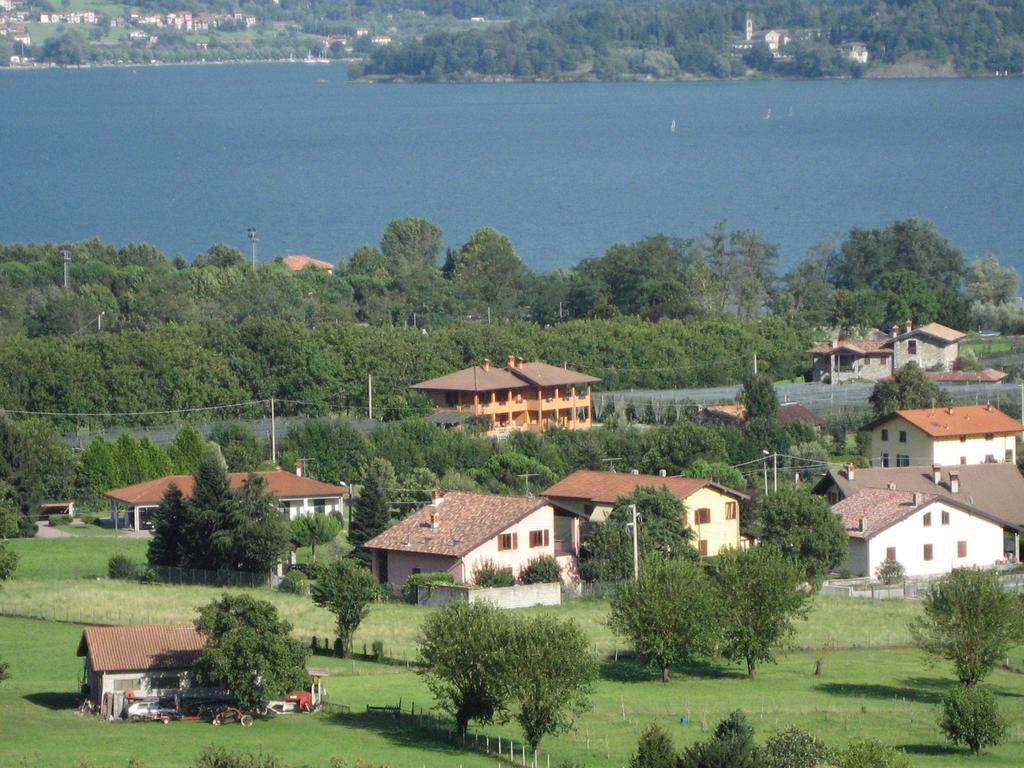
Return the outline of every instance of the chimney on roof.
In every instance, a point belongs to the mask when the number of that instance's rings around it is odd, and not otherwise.
[[[896,484],[894,481],[890,481],[887,485],[888,490],[896,490]]]
[[[515,359],[515,364],[517,368],[521,368],[522,367],[524,363],[524,359],[520,356],[516,356]]]
[[[630,474],[635,475],[639,475],[639,470],[635,469],[630,470]]]
[[[941,469],[939,464],[932,464],[932,476],[933,482],[938,486],[941,482]]]
[[[433,510],[430,514],[430,528],[435,529],[439,528],[440,524],[440,513]]]
[[[858,532],[864,533],[867,531],[868,523],[867,519],[865,517],[861,517],[858,521]]]
[[[960,483],[959,472],[951,471],[949,474],[949,480],[950,492],[954,494],[958,494],[960,490]]]
[[[899,334],[899,326],[895,324],[891,326],[891,338],[896,338]]]
[[[845,465],[845,473],[848,480],[853,481],[855,480],[855,475],[856,469],[855,465],[851,461]]]
[[[481,366],[484,371],[490,371],[491,362],[488,357],[483,358]]]
[[[663,478],[667,477],[667,471],[664,469],[660,469],[658,472],[659,477]]]
[[[948,415],[953,415],[954,413],[954,411],[953,407],[949,407],[946,409]]]
[[[443,501],[444,495],[442,491],[439,487],[435,487],[432,491],[432,505],[436,507],[440,505]]]
[[[905,324],[905,332],[909,334],[912,331],[913,327],[912,320],[908,319]]]
[[[297,460],[295,464],[295,472],[296,476],[301,478],[303,476],[304,470],[303,464],[301,460]]]
[[[923,501],[923,494],[919,491],[914,491],[913,496],[913,503],[916,508],[921,505]]]

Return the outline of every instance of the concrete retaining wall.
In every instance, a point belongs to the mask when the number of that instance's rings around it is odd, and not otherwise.
[[[458,601],[467,601],[471,603],[488,602],[501,609],[522,608],[538,605],[561,605],[561,585],[555,582],[495,588],[473,588],[455,585],[420,585],[417,590],[417,604],[422,606],[437,607]]]

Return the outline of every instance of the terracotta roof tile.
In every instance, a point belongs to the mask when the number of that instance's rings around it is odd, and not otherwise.
[[[589,470],[578,470],[545,490],[543,495],[553,499],[562,498],[581,499],[596,503],[612,504],[620,497],[628,495],[641,486],[667,487],[670,491],[683,500],[701,488],[712,486],[723,492],[741,499],[748,498],[745,494],[718,484],[708,478],[663,477],[654,475],[609,472]]]
[[[866,488],[888,489],[891,483],[899,491],[916,491],[938,495],[972,507],[1015,526],[1024,526],[1024,478],[1014,464],[996,463],[995,464],[955,465],[938,467],[940,484],[934,483],[933,468],[922,466],[875,468],[856,468],[853,481],[849,479],[845,471],[831,471],[816,485],[815,492],[824,493],[833,485],[847,498]],[[953,493],[950,487],[950,472],[958,475],[958,493]]]
[[[860,491],[834,505],[831,510],[841,517],[850,538],[868,539],[909,516],[919,509],[937,500],[939,495],[916,492],[873,488],[869,488]],[[860,531],[860,522],[863,518],[866,524],[865,531]]]
[[[439,504],[428,504],[364,544],[364,548],[435,554],[462,557],[535,511],[549,504],[545,498],[506,496],[493,494],[453,491],[444,495]],[[437,514],[438,528],[431,527],[431,517]]]
[[[131,505],[143,505],[158,504],[172,483],[178,487],[186,498],[191,496],[194,490],[194,478],[190,475],[171,475],[107,491],[104,495],[116,501]],[[280,498],[310,497],[317,496],[342,496],[346,489],[306,477],[300,477],[291,472],[279,469],[271,471],[252,473],[263,477],[266,481],[268,495]],[[229,474],[229,485],[233,488],[241,488],[251,473],[238,472]]]
[[[1024,425],[991,405],[969,405],[946,408],[930,408],[906,410],[897,410],[895,414],[923,431],[931,437],[953,437],[992,433],[1015,433],[1024,430]]]
[[[789,402],[779,404],[778,417],[778,421],[781,426],[794,421],[803,421],[816,426],[824,426],[825,420],[817,415],[807,407],[799,403]]]
[[[925,372],[926,377],[931,381],[945,383],[997,383],[1002,381],[1007,377],[1008,373],[992,368],[988,368],[979,372],[975,371]]]
[[[951,342],[957,341],[966,337],[965,333],[938,323],[932,322],[913,329],[910,333],[905,335],[913,335],[917,333],[922,333],[927,334],[944,341]]]
[[[469,391],[476,392],[544,386],[566,386],[574,384],[594,383],[599,382],[599,378],[573,370],[539,362],[533,362],[507,368],[475,366],[412,385],[414,389],[437,391]]]
[[[889,339],[864,339],[848,340],[840,339],[834,347],[831,342],[820,343],[806,351],[812,354],[826,354],[836,351],[849,351],[865,355],[880,355],[884,356],[891,355],[892,351],[886,348]]]
[[[281,259],[281,263],[287,266],[294,271],[300,271],[307,267],[312,267],[323,270],[333,272],[336,267],[329,262],[313,258],[305,255],[297,254],[290,254]]]
[[[106,672],[154,669],[190,669],[206,646],[206,638],[191,624],[165,625],[111,626],[93,626],[84,628],[78,651],[79,656],[89,656],[93,670]]]

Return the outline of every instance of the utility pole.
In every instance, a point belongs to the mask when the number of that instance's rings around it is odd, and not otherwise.
[[[631,522],[626,525],[632,529],[633,564],[634,576],[634,580],[637,581],[639,575],[638,552],[638,516],[636,504],[631,504],[629,507],[631,514]]]
[[[276,427],[275,404],[275,400],[272,396],[270,400],[271,416],[271,438],[272,460],[273,463],[276,467]]]
[[[105,314],[105,311],[101,311],[97,317],[97,332],[101,332],[102,328],[101,324],[102,318]]]
[[[778,489],[777,477],[777,460],[778,456],[777,452],[772,454],[773,466],[773,493],[777,493]]]
[[[538,476],[538,473],[525,473],[517,475],[517,476],[524,479],[525,483],[526,496],[532,497],[529,484],[529,478],[532,477]]]
[[[758,363],[757,354],[755,351],[753,354],[753,372],[754,376],[758,376]]]
[[[368,374],[368,418],[372,420],[373,416],[373,399],[372,378],[372,374]]]
[[[250,226],[247,231],[247,238],[251,241],[252,257],[252,268],[254,272],[256,269],[256,254],[257,244],[259,240],[257,229]]]
[[[60,254],[63,259],[63,286],[66,291],[70,286],[69,275],[69,269],[72,257],[70,251],[67,249],[61,249]]]

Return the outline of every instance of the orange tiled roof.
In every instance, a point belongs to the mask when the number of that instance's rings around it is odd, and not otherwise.
[[[566,385],[599,382],[601,379],[577,371],[539,362],[533,362],[505,368],[474,366],[449,374],[412,385],[416,389],[434,391],[467,391],[476,392],[546,386],[562,386]]]
[[[78,650],[78,656],[88,656],[93,670],[105,672],[157,669],[190,669],[206,646],[206,638],[191,624],[171,624],[166,625],[110,626],[93,626],[84,628]]]
[[[910,333],[904,335],[912,335],[918,332],[930,335],[944,341],[951,342],[957,341],[965,337],[965,333],[938,323],[932,322],[913,329]]]
[[[890,339],[839,339],[835,345],[830,342],[821,343],[807,350],[811,354],[827,354],[837,351],[848,351],[864,355],[879,355],[883,356],[892,355],[892,350],[885,348]]]
[[[300,477],[291,472],[278,469],[270,471],[252,473],[238,472],[228,474],[230,488],[240,488],[251,474],[260,475],[266,482],[268,495],[280,498],[285,497],[341,496],[345,492],[343,488],[306,477]],[[135,506],[140,505],[158,504],[172,484],[176,485],[186,498],[190,497],[194,490],[194,478],[190,475],[171,475],[107,491],[104,495],[116,501]]]
[[[664,477],[653,475],[610,472],[590,470],[578,470],[545,490],[544,495],[550,498],[568,498],[585,500],[596,503],[614,503],[618,498],[628,495],[641,486],[666,487],[680,499],[684,499],[704,487],[711,486],[727,494],[742,499],[748,498],[745,494],[715,483],[712,479],[704,478]]]
[[[545,498],[504,496],[494,494],[453,491],[444,495],[439,504],[428,504],[365,543],[364,548],[445,555],[462,557],[548,503]],[[437,514],[438,528],[431,527],[432,514]]]
[[[1003,381],[1007,376],[1006,372],[991,368],[987,368],[979,372],[971,371],[931,372],[925,372],[926,377],[932,382],[953,383],[995,383]]]
[[[969,405],[946,408],[932,408],[905,410],[897,410],[895,414],[923,431],[931,437],[954,437],[993,433],[1015,433],[1024,430],[1024,425],[991,405]],[[881,423],[881,419],[872,423]]]
[[[305,255],[297,254],[290,254],[281,259],[281,263],[296,271],[300,271],[307,267],[312,267],[323,270],[334,272],[335,266],[329,262],[313,258]]]

